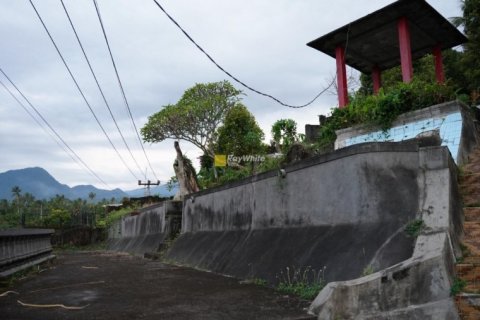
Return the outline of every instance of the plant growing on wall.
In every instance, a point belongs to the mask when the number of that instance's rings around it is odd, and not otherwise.
[[[367,126],[378,127],[383,130],[389,129],[394,121],[400,114],[428,107],[437,104],[455,99],[455,93],[450,86],[415,79],[410,83],[398,83],[390,88],[385,90],[381,89],[377,95],[366,95],[359,92],[352,98],[349,105],[341,109],[337,108],[332,110],[332,114],[321,127],[319,135],[318,145],[322,147],[330,145],[335,141],[336,137],[335,131],[341,129],[361,124]]]

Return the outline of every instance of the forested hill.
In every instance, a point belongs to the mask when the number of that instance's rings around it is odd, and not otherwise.
[[[91,185],[84,185],[72,187],[60,183],[43,168],[36,167],[7,171],[0,174],[0,199],[4,199],[13,200],[13,195],[12,190],[15,186],[19,187],[22,193],[30,193],[37,199],[48,199],[57,195],[63,195],[69,199],[88,199],[89,194],[93,191],[96,200],[113,198],[120,199],[129,195],[120,189],[108,190],[99,189]]]

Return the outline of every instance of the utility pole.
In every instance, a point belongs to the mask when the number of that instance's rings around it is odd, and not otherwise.
[[[143,182],[140,180],[138,180],[138,185],[145,186],[145,196],[150,196],[150,186],[155,185],[153,186],[157,186],[161,183],[160,182],[158,179],[157,182],[152,182],[149,180],[145,182]]]

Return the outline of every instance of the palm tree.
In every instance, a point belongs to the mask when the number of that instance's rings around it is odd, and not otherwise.
[[[19,217],[20,215],[20,204],[21,190],[19,186],[14,186],[11,191],[13,196],[15,197],[15,201],[17,205],[17,213]],[[21,224],[23,228],[25,225],[25,218],[22,211],[21,220]]]

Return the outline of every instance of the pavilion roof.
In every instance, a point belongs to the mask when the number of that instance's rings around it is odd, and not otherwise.
[[[374,67],[384,70],[400,65],[400,57],[397,24],[399,18],[406,17],[409,23],[411,42],[412,58],[416,59],[432,52],[432,48],[440,46],[441,50],[454,47],[467,42],[467,38],[453,25],[424,0],[399,0],[387,6],[306,44],[335,58],[335,48],[342,45],[345,49],[345,60],[348,65],[364,73],[370,73]]]

